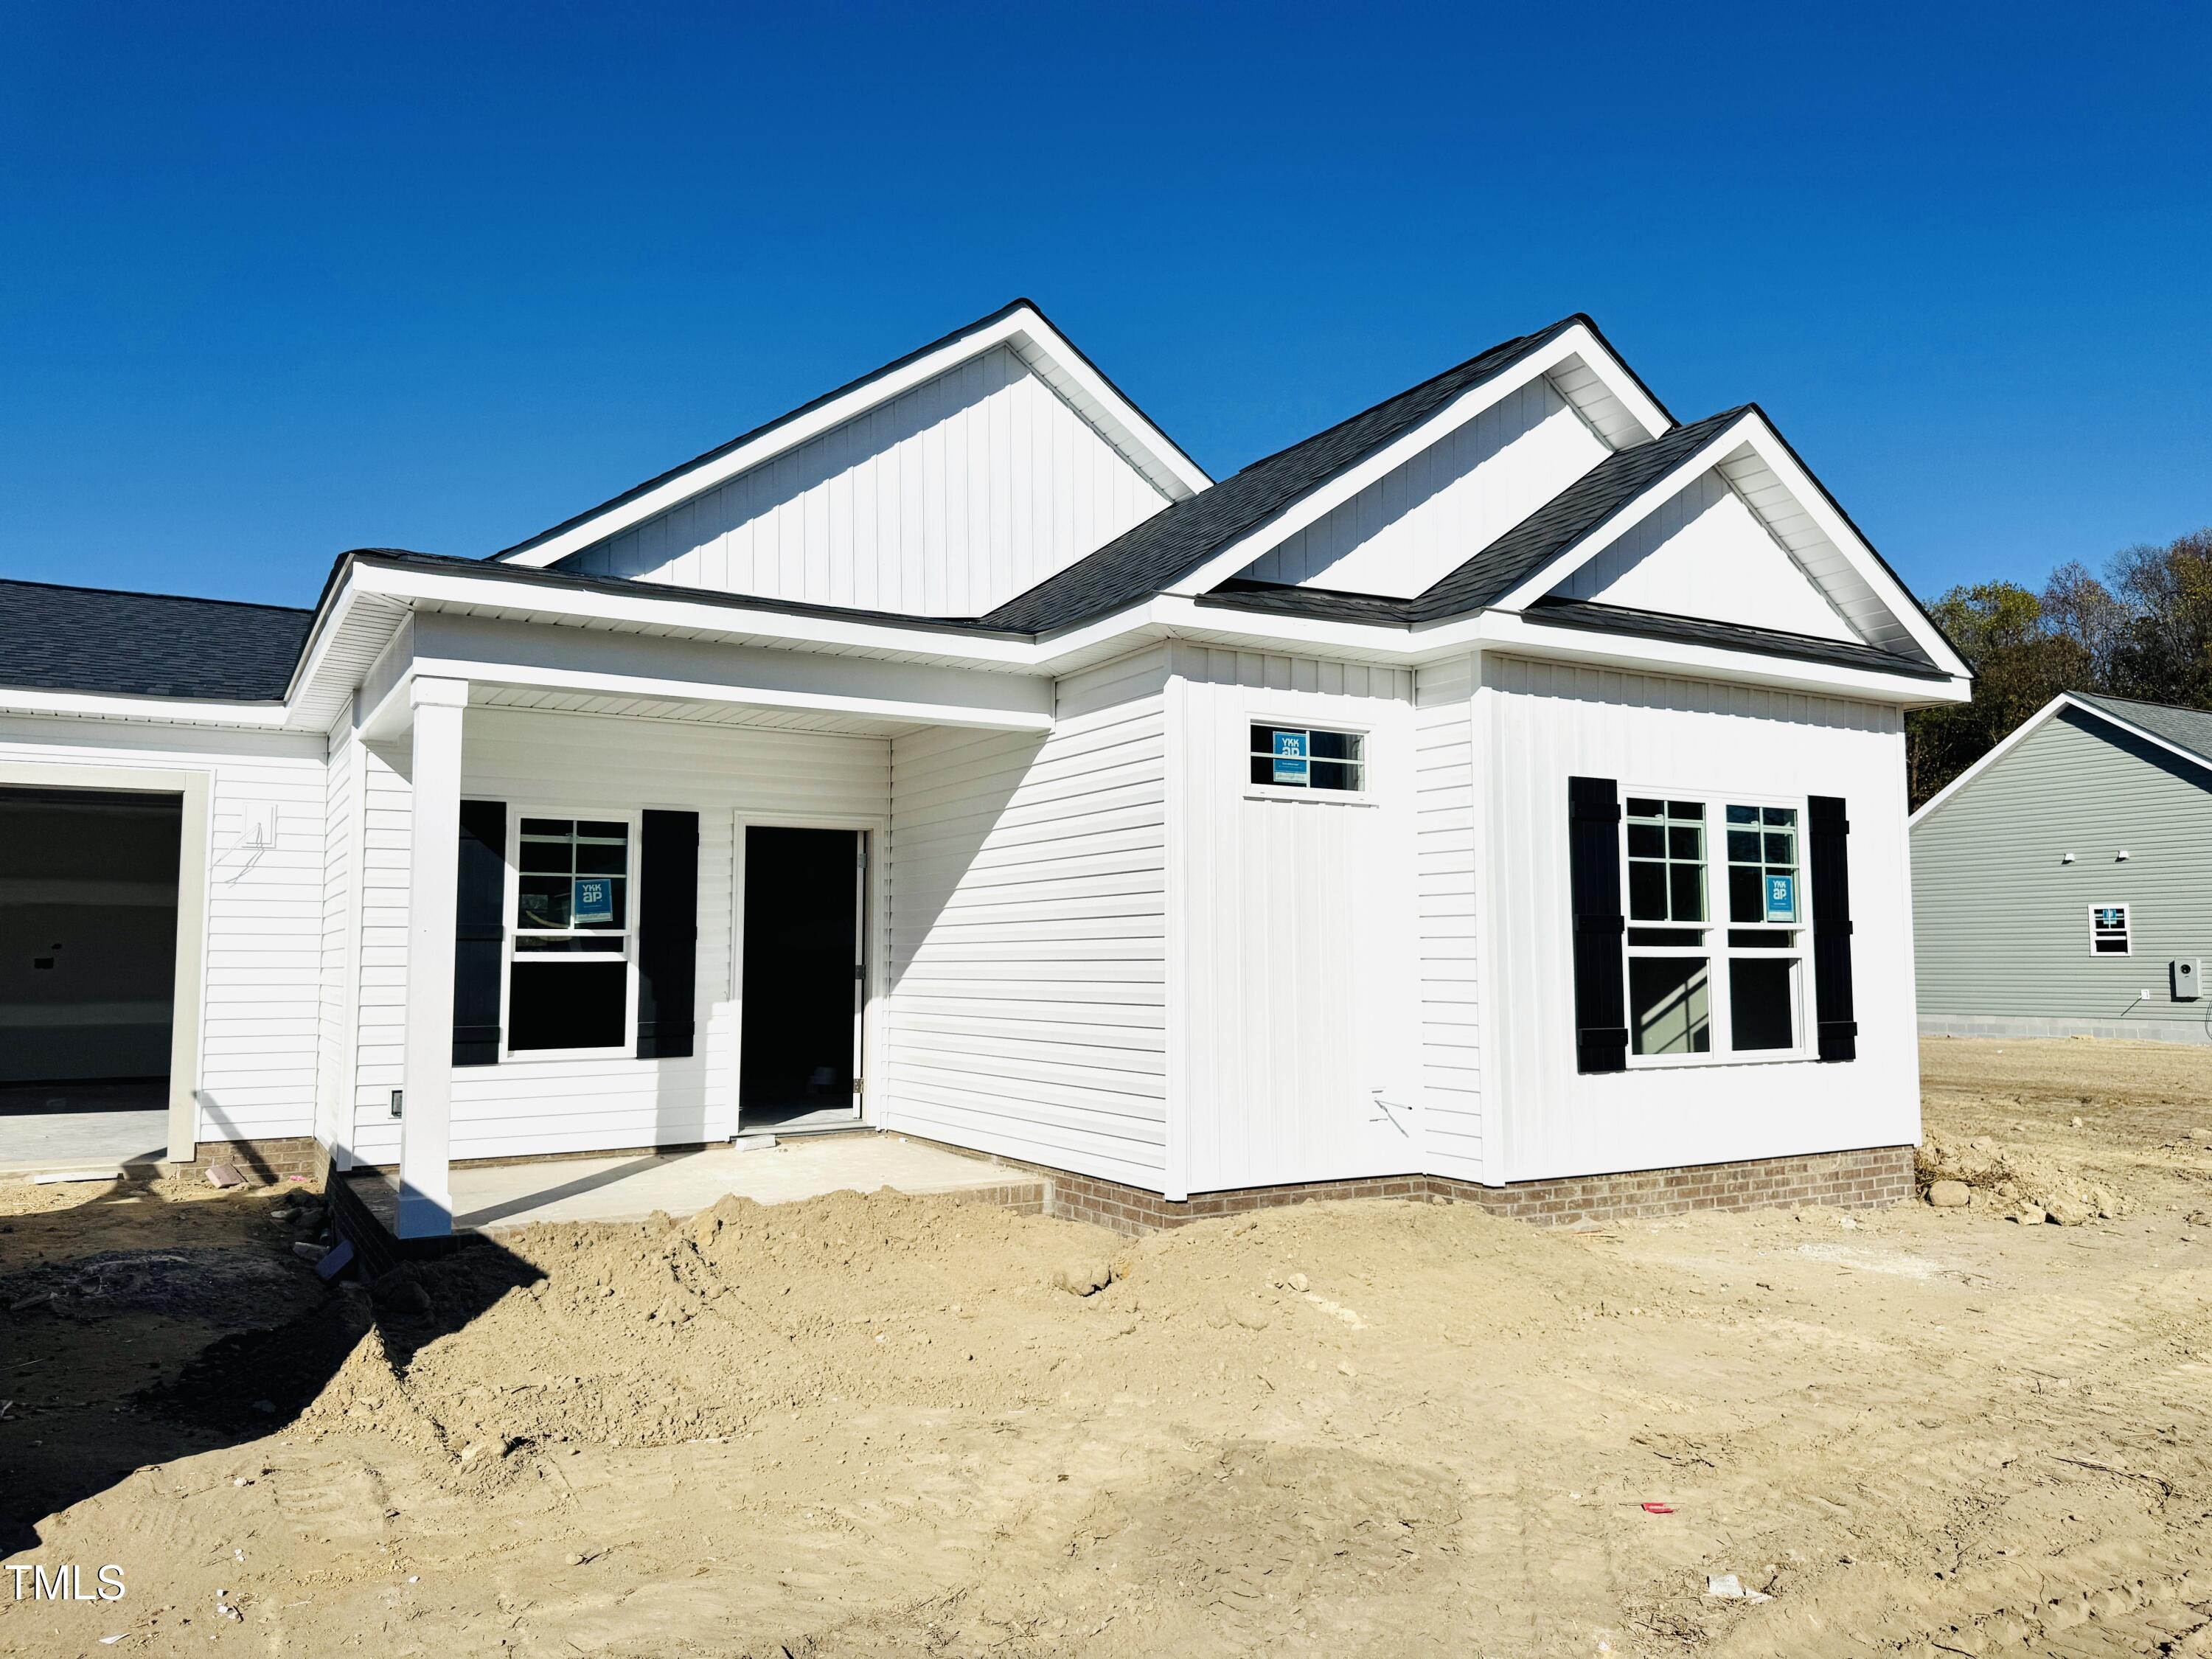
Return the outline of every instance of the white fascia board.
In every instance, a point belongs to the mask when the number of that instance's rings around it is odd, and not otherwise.
[[[668,510],[700,493],[857,418],[997,345],[1006,344],[1027,362],[1048,362],[1053,372],[1112,416],[1141,450],[1138,466],[1169,499],[1180,499],[1209,487],[1209,477],[1082,358],[1081,354],[1035,312],[1023,306],[965,335],[763,432],[754,441],[693,467],[498,562],[513,566],[544,568],[579,550]]]
[[[1914,598],[1831,502],[1826,490],[1808,474],[1760,410],[1751,409],[1687,460],[1498,601],[1502,608],[1520,610],[1543,596],[1696,477],[1738,451],[1747,448],[1766,465],[1793,499],[1934,663],[1953,675],[1971,675],[1971,670],[1925,617]]]
[[[410,719],[410,685],[420,677],[541,690],[665,702],[768,708],[1006,731],[1048,732],[1054,718],[1054,683],[1049,678],[822,653],[502,621],[427,611],[417,612],[374,665],[362,684],[358,722],[365,735],[381,741],[405,729]]]
[[[2212,759],[2171,742],[2131,721],[2069,693],[2059,693],[1910,816],[1909,826],[1917,826],[2064,708],[2072,708],[2178,757],[2202,771],[2212,772]]]
[[[481,569],[441,570],[364,563],[355,573],[362,589],[414,604],[477,607],[526,612],[549,622],[592,624],[617,624],[730,635],[768,636],[803,647],[832,647],[899,657],[954,657],[973,665],[1025,672],[1035,663],[1038,647],[1029,639],[930,628],[927,618],[915,618],[913,626],[695,599],[680,588],[617,593],[603,588],[538,585],[514,576],[514,566],[487,562]]]
[[[0,686],[0,713],[64,716],[125,721],[217,726],[256,730],[276,730],[286,726],[289,710],[285,704],[232,702],[76,691],[54,691]]]
[[[1963,703],[1971,697],[1971,677],[1961,674],[1938,680],[1846,665],[1804,661],[1751,651],[1546,625],[1504,611],[1489,611],[1474,617],[1476,646],[1530,656],[1723,683],[1753,684],[1910,708]]]
[[[1504,611],[1487,611],[1416,628],[1201,607],[1188,600],[1161,600],[1152,607],[1148,618],[1158,630],[1179,636],[1199,635],[1244,641],[1254,652],[1348,657],[1413,666],[1488,648],[1520,655],[1723,683],[1751,684],[1909,707],[1963,702],[1970,696],[1970,681],[1962,676],[1940,681],[1869,669],[1806,661],[1738,649],[1549,626]]]
[[[1467,391],[1374,454],[1328,480],[1274,518],[1230,545],[1166,591],[1177,595],[1202,594],[1232,577],[1258,557],[1310,525],[1516,392],[1551,373],[1569,359],[1579,357],[1650,434],[1662,434],[1674,425],[1626,369],[1583,324],[1576,323],[1542,348]]]

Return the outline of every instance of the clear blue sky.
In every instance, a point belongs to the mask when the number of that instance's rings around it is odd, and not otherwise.
[[[374,544],[476,555],[501,547],[1024,293],[1218,476],[1513,334],[1586,309],[1682,418],[1756,398],[1923,597],[1960,580],[2020,577],[2212,523],[2212,10],[2198,6],[1850,8],[1823,21],[1781,6],[1341,7],[714,8],[313,4],[141,7],[14,3],[0,10],[0,574],[308,604],[340,550]]]

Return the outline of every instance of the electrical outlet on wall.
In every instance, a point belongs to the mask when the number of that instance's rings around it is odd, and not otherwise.
[[[272,802],[244,802],[240,808],[242,823],[240,842],[242,847],[266,848],[275,845],[278,815],[276,805]]]

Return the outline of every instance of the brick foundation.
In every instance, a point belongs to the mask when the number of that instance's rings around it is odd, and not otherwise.
[[[1514,1183],[1495,1188],[1439,1176],[1410,1175],[1237,1189],[1194,1194],[1181,1203],[1123,1183],[999,1157],[991,1161],[1036,1173],[1049,1183],[1045,1213],[1135,1235],[1211,1218],[1314,1200],[1389,1198],[1469,1203],[1509,1218],[1558,1225],[1626,1220],[1698,1211],[1826,1206],[1842,1208],[1875,1208],[1909,1200],[1915,1192],[1913,1147],[1890,1147]]]
[[[194,1158],[188,1164],[170,1166],[178,1175],[198,1175],[216,1164],[231,1164],[247,1182],[270,1184],[296,1175],[319,1188],[329,1171],[327,1152],[312,1136],[228,1141],[204,1139],[197,1142]]]

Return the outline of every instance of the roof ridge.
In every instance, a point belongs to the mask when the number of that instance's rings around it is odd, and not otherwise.
[[[1070,352],[1200,476],[1208,476],[1158,421],[1109,376],[1032,299],[1019,295],[1001,306],[747,429],[735,436],[514,544],[483,556],[483,562],[499,562],[537,545],[741,447],[803,416],[1024,309],[1033,314]]]
[[[35,588],[46,591],[155,599],[175,603],[216,605],[312,617],[315,608],[276,605],[269,603],[86,585],[46,582],[19,578],[0,577],[0,586]]]

